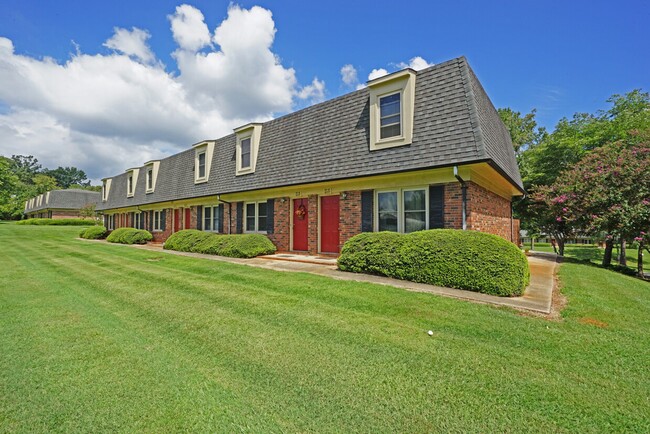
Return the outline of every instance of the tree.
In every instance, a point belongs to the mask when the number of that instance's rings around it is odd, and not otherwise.
[[[602,146],[588,154],[570,170],[562,173],[553,185],[547,188],[551,191],[551,200],[562,201],[562,208],[549,208],[550,212],[559,220],[572,222],[574,226],[588,233],[604,232],[608,234],[605,257],[602,265],[611,265],[612,239],[628,240],[650,232],[650,141],[645,137],[650,137],[650,129],[646,132],[630,134],[630,143],[620,141]],[[642,141],[637,143],[637,136]]]
[[[59,186],[65,190],[74,184],[85,186],[89,186],[90,184],[84,171],[74,167],[59,167],[52,170],[46,169],[44,173],[54,178]]]
[[[498,112],[501,119],[504,123],[510,134],[514,149],[517,156],[522,151],[539,142],[546,136],[546,130],[542,127],[538,127],[535,119],[536,109],[527,114],[522,116],[520,112],[517,112],[509,108],[499,108]]]
[[[95,211],[96,205],[93,203],[86,205],[80,209],[79,214],[82,218],[94,218],[96,215],[96,209]]]
[[[567,213],[569,204],[575,199],[572,194],[567,194],[559,187],[554,185],[552,186],[538,186],[530,197],[531,201],[528,209],[530,225],[537,228],[542,232],[552,237],[557,243],[557,252],[560,256],[564,256],[565,241],[575,233],[575,228],[574,219]]]
[[[42,167],[38,162],[38,160],[32,156],[12,155],[11,160],[11,169],[14,174],[18,176],[20,181],[25,184],[30,184],[34,176],[41,171]]]
[[[32,181],[32,185],[29,191],[30,195],[33,196],[39,195],[58,188],[57,181],[53,177],[46,175],[42,174],[38,174],[33,177]]]

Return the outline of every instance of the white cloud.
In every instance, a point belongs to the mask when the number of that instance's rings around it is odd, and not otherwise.
[[[315,77],[310,85],[304,86],[298,93],[297,97],[304,100],[308,100],[314,103],[323,101],[325,97],[325,82]]]
[[[155,60],[155,56],[147,44],[147,40],[151,37],[147,31],[133,27],[131,31],[130,30],[116,27],[114,30],[114,35],[102,45],[104,46],[140,60],[145,63],[151,63]]]
[[[368,76],[368,81],[375,80],[373,79],[379,78],[388,74],[387,70],[383,68],[379,68],[377,69],[373,69]]]
[[[415,56],[417,57],[412,58],[409,63],[400,62],[397,65],[399,69],[411,68],[417,71],[421,70],[434,65],[433,63],[429,63],[423,58],[419,56]]]
[[[169,16],[172,34],[179,47],[173,54],[179,70],[178,75],[166,71],[147,45],[149,32],[135,28],[131,30],[116,28],[114,34],[104,45],[116,52],[104,55],[90,55],[79,52],[62,63],[49,58],[39,59],[15,53],[12,40],[0,37],[0,107],[6,107],[0,113],[0,155],[31,154],[47,167],[76,166],[86,171],[94,180],[122,172],[126,168],[185,149],[192,143],[207,138],[216,138],[231,133],[233,128],[251,121],[265,121],[275,114],[288,111],[301,101],[321,101],[325,94],[325,83],[315,78],[306,86],[300,86],[292,68],[285,68],[271,48],[274,40],[275,26],[270,11],[256,6],[248,10],[235,6],[230,7],[226,18],[211,35],[200,11],[191,6],[181,5]]]
[[[358,82],[357,71],[354,66],[350,64],[347,64],[342,67],[340,71],[342,80],[346,85],[351,86],[355,86]]]
[[[192,51],[196,51],[210,44],[210,33],[207,26],[204,21],[204,16],[201,11],[194,7],[186,4],[177,7],[173,15],[168,16],[171,22],[171,27],[173,36],[180,48]]]

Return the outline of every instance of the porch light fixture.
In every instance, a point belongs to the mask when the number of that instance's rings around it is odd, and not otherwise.
[[[342,200],[346,200],[348,196],[348,193],[346,192],[342,192],[340,196]]]

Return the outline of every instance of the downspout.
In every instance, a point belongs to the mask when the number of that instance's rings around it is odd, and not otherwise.
[[[453,171],[454,177],[458,180],[461,185],[462,199],[462,229],[465,230],[467,229],[466,218],[467,212],[466,208],[467,198],[467,187],[466,183],[458,173],[458,166],[453,166]]]
[[[217,199],[220,203],[221,202],[225,203],[229,205],[229,211],[228,216],[229,214],[228,229],[228,234],[231,234],[231,229],[232,209],[232,203],[228,201],[221,199],[220,195],[218,193],[217,198]]]

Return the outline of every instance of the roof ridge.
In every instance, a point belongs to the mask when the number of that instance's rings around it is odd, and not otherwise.
[[[471,84],[471,77],[469,71],[469,64],[466,58],[463,56],[456,59],[458,62],[458,67],[461,75],[466,96],[466,101],[470,115],[470,120],[472,127],[476,152],[478,157],[487,158],[487,153],[483,137],[483,133],[476,105],[476,99]]]

